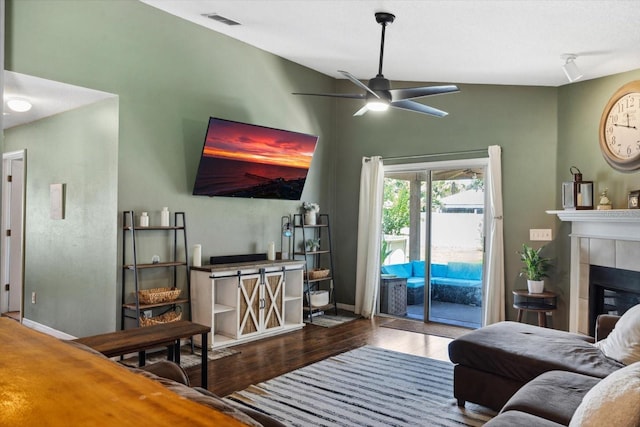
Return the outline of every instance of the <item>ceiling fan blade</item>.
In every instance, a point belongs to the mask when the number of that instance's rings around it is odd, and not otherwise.
[[[398,101],[407,99],[411,99],[434,95],[459,92],[458,86],[452,85],[444,85],[442,86],[436,86],[393,89],[388,91],[391,95],[393,101]]]
[[[367,106],[368,105],[364,105],[363,107],[356,112],[353,116],[361,116],[365,114],[369,110]]]
[[[360,94],[338,93],[293,93],[291,94],[298,95],[318,96],[333,97],[342,98],[361,99],[365,99],[366,96],[364,94]]]
[[[346,77],[353,83],[359,87],[367,91],[374,96],[379,99],[379,95],[377,94],[367,86],[356,78],[356,77],[346,71],[338,70],[338,72],[342,74]]]
[[[437,117],[444,117],[448,115],[448,113],[444,111],[410,100],[402,100],[398,101],[394,101],[390,103],[391,107],[412,111],[429,115]]]

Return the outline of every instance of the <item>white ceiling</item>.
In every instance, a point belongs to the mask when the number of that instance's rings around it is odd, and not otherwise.
[[[374,12],[384,11],[396,14],[396,21],[387,28],[383,73],[388,79],[398,81],[557,86],[569,84],[562,70],[561,54],[572,53],[579,55],[576,61],[586,80],[640,68],[640,0],[299,0],[139,0],[152,6],[331,76],[343,78],[336,70],[346,70],[365,81],[377,74],[381,27],[375,21]],[[13,113],[4,108],[3,129],[8,128],[82,106],[115,95],[5,71],[4,100],[17,95],[31,100],[35,107],[27,113]],[[242,23],[238,26],[227,26],[201,15],[215,13]]]
[[[19,125],[29,123],[47,117],[97,102],[104,99],[116,96],[112,94],[82,87],[67,84],[5,70],[4,75],[4,101],[3,130]],[[19,98],[27,100],[32,104],[31,110],[24,112],[12,112],[5,103],[12,98]]]
[[[578,55],[576,63],[584,74],[583,79],[591,79],[640,68],[640,0],[386,0],[220,0],[140,0],[145,3],[328,75],[343,78],[336,70],[345,70],[366,81],[377,74],[381,27],[375,22],[374,13],[380,10],[396,14],[396,21],[387,28],[383,73],[389,80],[402,81],[557,86],[569,83],[562,70],[561,54],[574,53]],[[227,26],[201,15],[216,13],[242,24],[238,26]]]

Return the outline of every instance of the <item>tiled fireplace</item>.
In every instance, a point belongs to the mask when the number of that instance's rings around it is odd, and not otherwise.
[[[572,221],[571,240],[570,291],[569,302],[569,331],[590,334],[590,311],[598,310],[596,306],[603,301],[623,301],[634,297],[627,294],[640,293],[640,281],[634,283],[635,274],[621,271],[622,277],[618,279],[605,279],[608,284],[596,290],[592,284],[591,292],[595,297],[590,300],[590,275],[594,274],[594,279],[600,278],[602,274],[616,273],[617,269],[640,273],[640,210],[622,210],[599,211],[593,210],[586,211],[580,210],[546,211],[550,214],[556,214],[563,221]],[[605,306],[600,309],[607,312],[611,307]],[[603,266],[607,269],[597,269]],[[611,280],[616,282],[611,286]]]

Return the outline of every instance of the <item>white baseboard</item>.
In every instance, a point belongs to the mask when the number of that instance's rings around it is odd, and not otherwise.
[[[30,328],[54,337],[65,340],[72,340],[78,338],[76,337],[57,330],[45,325],[39,323],[26,318],[22,318],[22,324]]]
[[[340,309],[341,309],[353,312],[355,311],[355,307],[354,305],[350,305],[339,303],[337,303],[337,307]]]

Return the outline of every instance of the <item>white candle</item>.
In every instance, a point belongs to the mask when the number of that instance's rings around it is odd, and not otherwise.
[[[197,267],[201,266],[202,250],[201,244],[197,244],[193,246],[192,257],[192,265]]]
[[[275,260],[275,244],[274,242],[270,242],[268,245],[267,255],[267,259],[271,261]]]

